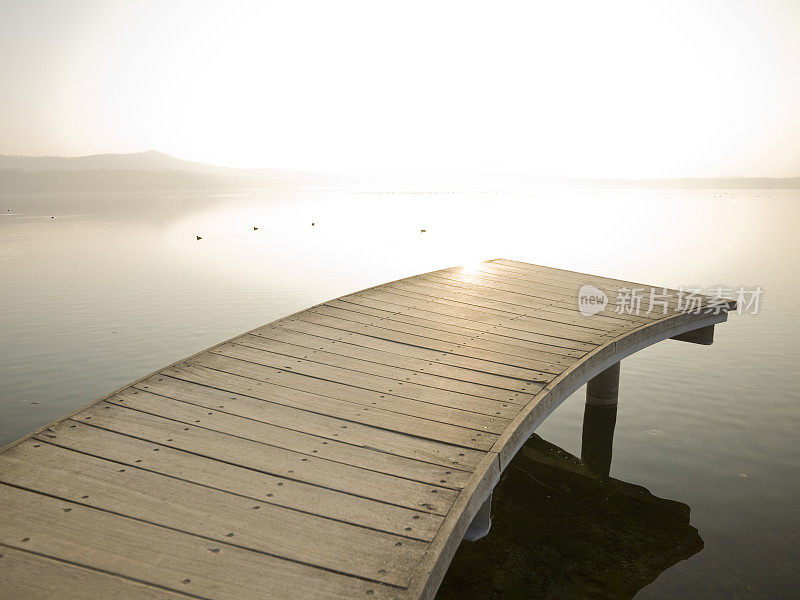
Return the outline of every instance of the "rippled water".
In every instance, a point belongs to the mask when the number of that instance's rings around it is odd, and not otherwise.
[[[414,273],[491,258],[504,257],[671,287],[762,286],[760,315],[735,315],[718,329],[711,347],[666,341],[623,360],[620,398],[609,480],[598,480],[518,456],[496,494],[494,525],[489,537],[475,544],[463,543],[440,593],[443,598],[607,597],[612,598],[796,598],[800,592],[800,472],[800,396],[797,392],[800,328],[795,305],[800,290],[799,193],[795,191],[517,190],[503,191],[396,191],[389,193],[324,190],[235,194],[155,193],[0,195],[0,444],[6,443],[151,371],[249,329],[331,297]],[[583,391],[576,392],[537,430],[543,443],[555,445],[564,461],[580,465]]]

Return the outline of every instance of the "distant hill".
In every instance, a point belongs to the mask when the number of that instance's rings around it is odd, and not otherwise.
[[[626,188],[693,189],[779,189],[800,188],[800,177],[784,178],[742,177],[716,177],[712,178],[686,178],[664,179],[574,179],[569,181],[573,184],[595,187]]]
[[[392,185],[405,187],[430,185],[439,188],[450,185],[463,186],[522,188],[530,187],[557,188],[651,189],[800,189],[800,177],[778,178],[756,177],[706,177],[662,178],[640,179],[556,177],[536,177],[528,175],[512,173],[502,174],[486,174],[478,172],[443,172],[420,177],[416,175],[362,178],[359,183],[393,190]]]
[[[522,186],[675,189],[757,189],[800,188],[800,178],[745,178],[731,177],[709,178],[645,179],[532,178],[527,176],[483,175],[479,173],[441,173],[437,175],[424,175],[348,177],[309,172],[272,169],[234,169],[179,159],[151,149],[145,152],[126,154],[104,154],[75,157],[39,157],[0,155],[0,192],[118,191],[151,190],[196,190],[243,189],[342,184],[364,188],[394,189],[398,186],[436,186],[439,190],[443,186]]]
[[[234,169],[183,160],[153,150],[144,152],[127,154],[105,154],[76,157],[37,157],[0,155],[0,192],[100,191],[179,189],[229,189],[298,186],[328,183],[335,178],[328,175],[297,171],[270,169]]]

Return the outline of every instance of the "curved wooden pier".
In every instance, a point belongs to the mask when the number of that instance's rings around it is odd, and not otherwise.
[[[714,324],[724,321],[735,303],[701,298],[701,311],[680,312],[678,292],[656,289],[665,295],[649,313],[649,286],[499,259],[470,270],[446,269],[378,286],[322,304],[257,329],[158,371],[4,448],[0,456],[0,587],[9,598],[325,598],[433,598],[460,540],[481,538],[488,530],[491,492],[504,468],[540,422],[571,393],[589,381],[588,402],[615,404],[620,359],[667,337],[710,344]],[[583,293],[608,298],[606,309],[586,317],[579,309],[579,289]],[[638,315],[617,293],[622,288],[645,288]]]

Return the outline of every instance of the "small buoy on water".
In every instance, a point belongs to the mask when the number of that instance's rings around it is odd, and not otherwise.
[[[196,236],[196,240],[200,240],[203,238],[200,236]]]
[[[254,226],[253,229],[254,230],[258,230],[258,227]]]

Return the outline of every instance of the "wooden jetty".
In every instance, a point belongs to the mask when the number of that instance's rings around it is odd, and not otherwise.
[[[241,335],[149,375],[4,448],[0,454],[0,584],[5,598],[249,599],[254,598],[432,598],[462,539],[478,539],[489,531],[491,493],[501,473],[534,430],[566,397],[588,382],[587,403],[616,404],[620,360],[636,351],[668,337],[707,345],[735,303],[701,297],[688,313],[681,292],[626,282],[498,258],[471,269],[445,269],[389,283],[326,302]],[[625,295],[641,298],[640,311]]]

